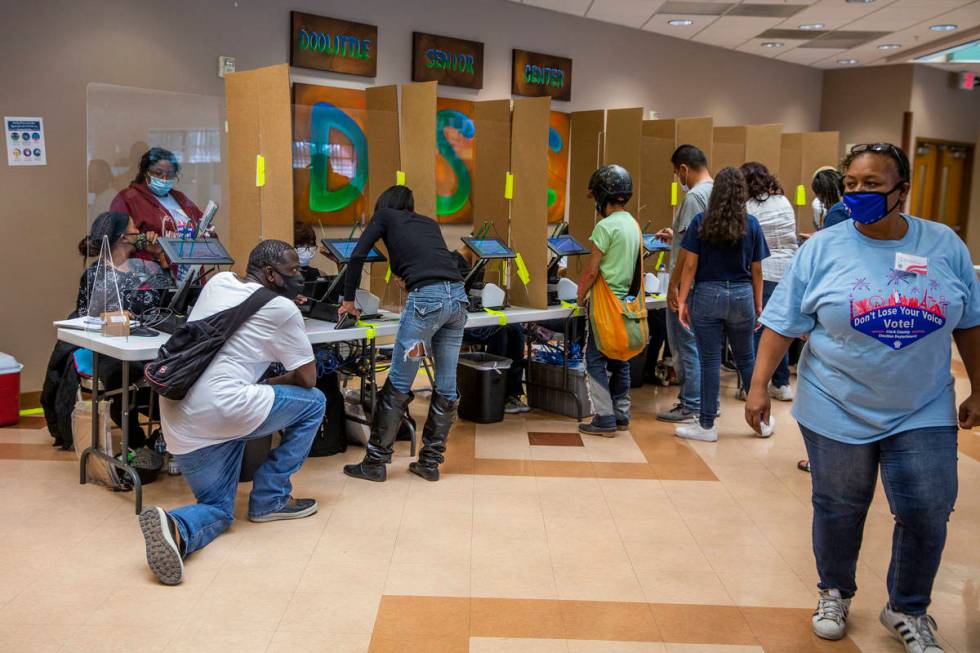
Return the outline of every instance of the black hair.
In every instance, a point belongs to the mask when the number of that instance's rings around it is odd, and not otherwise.
[[[906,183],[910,182],[910,164],[907,155],[901,148],[890,143],[876,143],[872,144],[855,145],[844,158],[840,166],[842,171],[846,173],[853,161],[859,157],[866,154],[875,155],[889,159],[893,163],[901,182]]]
[[[824,207],[829,210],[831,206],[841,201],[844,190],[843,181],[843,175],[837,170],[828,168],[817,172],[814,176],[811,183],[811,189]]]
[[[740,172],[743,174],[747,188],[748,197],[762,203],[771,196],[783,195],[784,191],[777,179],[763,163],[753,161],[744,163],[740,168]]]
[[[747,198],[747,189],[744,176],[738,168],[726,167],[716,175],[707,210],[704,214],[698,236],[711,243],[722,246],[732,246],[737,244],[745,234],[747,222],[746,202]]]
[[[78,247],[79,253],[84,257],[95,257],[99,255],[104,237],[108,237],[110,247],[114,246],[127,231],[130,218],[128,214],[121,212],[105,212],[97,216],[90,227],[90,233],[79,242]]]
[[[282,263],[285,255],[288,251],[296,251],[293,247],[284,241],[272,239],[262,241],[250,251],[247,267],[247,272],[251,275],[256,276],[260,276],[265,267],[270,266],[274,267],[278,264]]]
[[[298,221],[294,221],[294,244],[296,247],[307,246],[316,246],[316,236],[315,232],[310,224]]]
[[[162,160],[168,160],[174,167],[175,176],[180,170],[180,165],[175,154],[167,149],[160,147],[152,147],[143,154],[140,160],[137,174],[132,183],[146,183],[147,179],[147,175],[149,167]]]
[[[414,199],[412,191],[409,187],[402,185],[397,185],[387,188],[378,198],[374,208],[375,212],[384,209],[404,210],[405,211],[414,212]]]
[[[699,170],[707,167],[708,163],[707,158],[703,151],[699,148],[693,145],[687,144],[683,144],[676,148],[671,157],[671,163],[676,168],[684,165],[693,170]]]

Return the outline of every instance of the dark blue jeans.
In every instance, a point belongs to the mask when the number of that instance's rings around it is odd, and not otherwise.
[[[785,386],[790,384],[789,356],[788,352],[779,363],[773,375],[771,380],[774,386],[781,387]],[[763,281],[763,307],[765,307],[772,295],[778,285],[778,282]],[[754,334],[755,351],[758,352],[760,340],[764,329],[758,329]]]
[[[887,580],[890,606],[895,610],[914,615],[923,615],[930,603],[933,582],[939,566],[947,534],[947,523],[957,497],[957,430],[955,426],[929,428],[906,431],[866,445],[845,444],[813,432],[801,425],[810,462],[812,482],[813,524],[812,538],[821,589],[838,589],[844,597],[852,597],[856,591],[855,574],[866,515],[873,498],[879,469],[890,509],[895,518],[891,560]]]
[[[691,320],[699,354],[701,387],[700,423],[703,428],[712,428],[718,413],[720,382],[721,351],[726,336],[733,351],[736,366],[742,381],[742,387],[748,392],[754,367],[753,331],[756,320],[752,286],[750,282],[702,282],[695,285],[690,303]]]
[[[587,330],[585,357],[587,376],[587,383],[594,413],[593,424],[602,427],[615,427],[617,422],[628,423],[630,419],[630,369],[629,362],[610,359],[603,355],[594,342],[591,330]]]
[[[322,422],[326,404],[325,396],[315,388],[309,389],[286,385],[274,385],[275,399],[269,416],[253,433],[234,439],[175,456],[181,473],[199,502],[167,512],[174,519],[186,548],[185,555],[204,547],[230,526],[234,519],[234,505],[246,441],[282,431],[280,445],[271,450],[267,459],[255,473],[249,500],[249,516],[260,516],[278,511],[288,502],[292,488],[290,479],[304,463],[318,429]]]

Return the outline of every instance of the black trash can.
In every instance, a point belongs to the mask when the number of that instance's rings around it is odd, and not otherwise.
[[[460,353],[457,372],[457,384],[460,396],[458,415],[464,419],[479,423],[495,423],[503,420],[506,397],[506,375],[512,363],[510,359],[485,353]]]
[[[272,447],[272,434],[264,437],[248,440],[245,445],[240,473],[239,482],[252,482],[255,473],[258,469],[267,459]]]

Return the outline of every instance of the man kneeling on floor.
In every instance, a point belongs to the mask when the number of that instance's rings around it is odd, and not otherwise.
[[[230,272],[219,273],[206,284],[189,318],[192,322],[241,304],[262,287],[277,293],[235,331],[181,401],[161,399],[161,423],[167,446],[198,502],[169,511],[151,505],[138,518],[145,539],[148,565],[162,583],[175,586],[183,577],[183,560],[227,529],[234,519],[234,505],[246,441],[281,431],[282,440],[255,473],[247,515],[253,523],[306,517],[318,511],[316,499],[292,499],[290,477],[301,468],[323,417],[326,403],[323,394],[314,387],[316,379],[315,360],[300,311],[293,301],[304,283],[295,249],[283,241],[265,240],[252,250],[244,279]],[[273,362],[281,363],[289,372],[257,383]]]

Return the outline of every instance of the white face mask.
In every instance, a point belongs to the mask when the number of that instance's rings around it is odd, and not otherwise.
[[[300,247],[296,249],[300,265],[303,267],[307,267],[312,261],[316,253],[316,247]]]
[[[679,174],[677,174],[677,178],[680,184],[680,186],[683,192],[687,193],[690,189],[688,185],[683,181],[681,181],[681,178]]]

